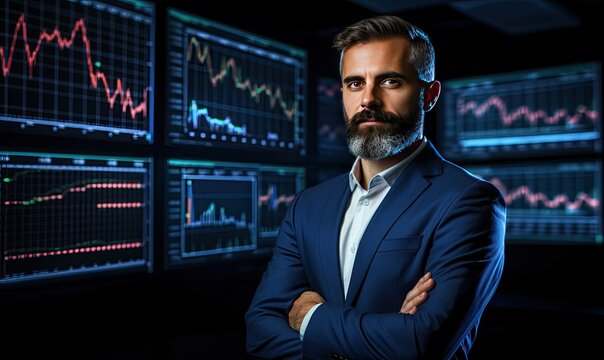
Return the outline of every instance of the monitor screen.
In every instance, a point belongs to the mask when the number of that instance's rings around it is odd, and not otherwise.
[[[265,256],[270,254],[287,208],[297,193],[305,187],[305,169],[300,167],[283,167],[255,164],[181,160],[172,159],[168,161],[168,187],[167,191],[168,207],[167,239],[165,253],[165,264],[167,268],[179,266],[244,258],[254,256]]]
[[[348,149],[346,141],[346,128],[342,102],[341,90],[342,85],[339,79],[324,77],[319,78],[317,93],[318,97],[317,117],[318,121],[317,128],[317,135],[318,161],[346,161],[354,159]]]
[[[218,147],[228,149],[264,150],[300,156],[305,154],[306,83],[307,56],[305,51],[176,10],[169,10],[169,32],[169,118],[168,132],[169,142],[173,144]]]
[[[0,59],[2,67],[0,82],[0,131],[23,134],[56,135],[90,139],[109,139],[128,142],[152,143],[153,120],[154,26],[154,5],[141,1],[107,1],[65,0],[42,2],[9,0],[0,7],[0,16],[3,24],[0,28]]]
[[[151,159],[137,159],[133,158],[5,152],[0,151],[0,243],[2,255],[0,259],[0,282],[10,282],[65,275],[121,269],[151,270]]]
[[[439,138],[444,155],[451,159],[462,160],[497,158],[514,156],[525,157],[579,153],[591,153],[602,149],[601,88],[601,74],[599,62],[568,66],[444,81],[442,93],[442,106],[439,110],[440,125]]]
[[[506,240],[510,242],[523,243],[566,244],[599,244],[603,243],[602,222],[602,165],[600,161],[562,162],[544,162],[538,163],[486,166],[470,166],[466,168],[497,186],[503,195],[507,205],[507,217]]]

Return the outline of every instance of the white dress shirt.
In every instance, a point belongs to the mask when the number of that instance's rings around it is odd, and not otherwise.
[[[349,184],[352,195],[346,211],[340,231],[339,248],[339,257],[341,276],[344,295],[346,297],[350,281],[357,250],[360,242],[371,219],[390,189],[410,162],[425,148],[427,141],[425,137],[421,143],[412,154],[393,166],[377,174],[371,179],[367,191],[363,188],[358,180],[361,176],[361,167],[360,158],[356,159],[349,174]],[[300,334],[302,340],[307,326],[313,313],[320,304],[317,304],[307,313],[301,325]]]

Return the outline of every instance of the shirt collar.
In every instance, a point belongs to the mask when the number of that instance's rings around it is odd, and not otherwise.
[[[368,191],[381,184],[385,181],[390,188],[402,173],[407,166],[425,147],[427,143],[426,137],[424,136],[419,146],[408,156],[396,164],[387,169],[384,170],[373,177],[369,183]],[[349,174],[349,182],[350,190],[353,191],[358,186],[362,188],[358,179],[360,176],[360,157],[357,157]]]

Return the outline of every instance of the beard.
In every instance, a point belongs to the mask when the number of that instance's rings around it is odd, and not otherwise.
[[[354,156],[369,160],[380,160],[399,153],[421,138],[423,133],[423,120],[424,114],[421,106],[418,102],[408,115],[401,117],[389,112],[384,111],[380,109],[364,110],[356,114],[346,122],[347,134],[347,141],[349,150]],[[379,124],[360,127],[361,124],[369,120],[379,122]]]

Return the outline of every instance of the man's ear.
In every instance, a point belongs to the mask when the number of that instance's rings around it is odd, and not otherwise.
[[[426,112],[432,109],[436,103],[438,99],[440,94],[441,86],[440,81],[434,80],[427,85],[425,89],[424,96],[424,102],[423,107]]]

